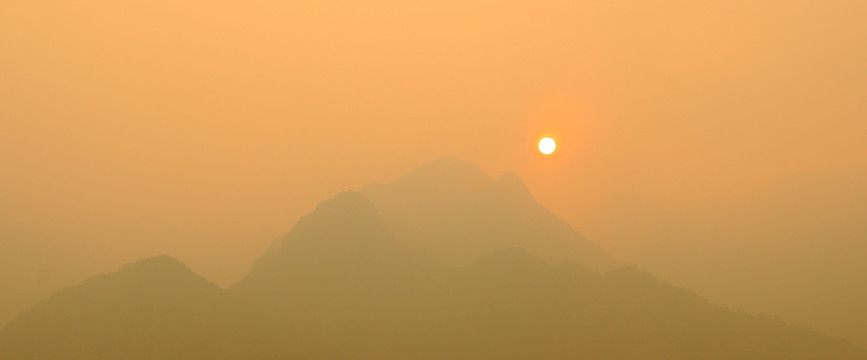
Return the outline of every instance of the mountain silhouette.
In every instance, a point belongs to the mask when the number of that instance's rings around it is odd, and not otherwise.
[[[187,359],[191,358],[230,359],[248,356],[260,356],[275,348],[262,346],[270,336],[257,333],[269,329],[269,321],[252,311],[248,311],[239,306],[220,288],[192,272],[182,262],[166,256],[157,256],[128,264],[115,273],[93,277],[79,285],[61,290],[21,315],[0,331],[0,358],[7,359]]]
[[[567,259],[600,270],[611,269],[615,264],[610,255],[579,234],[567,223],[536,201],[523,181],[514,173],[507,173],[494,180],[473,164],[449,158],[443,158],[427,164],[392,182],[365,186],[360,191],[375,203],[384,221],[392,230],[395,237],[413,248],[422,250],[437,261],[447,264],[465,265],[496,250],[519,247],[553,264]]]
[[[360,285],[353,278],[377,278],[377,284],[389,281],[401,281],[407,267],[418,267],[433,266],[423,256],[413,253],[406,247],[394,239],[385,224],[381,221],[373,204],[358,192],[347,191],[319,204],[315,211],[301,219],[287,235],[277,241],[261,258],[256,261],[249,274],[230,290],[245,297],[258,297],[263,301],[280,301],[310,295],[310,292],[325,291],[350,290]],[[304,294],[294,291],[288,291],[290,287],[311,287]],[[369,288],[375,284],[368,283],[361,291]]]
[[[239,283],[225,291],[195,274],[178,261],[167,257],[148,258],[125,266],[116,273],[98,276],[58,293],[29,310],[0,331],[0,359],[293,359],[674,359],[867,359],[867,353],[845,342],[761,316],[746,315],[717,306],[690,291],[670,285],[632,266],[598,273],[579,260],[542,257],[536,253],[559,246],[558,241],[583,239],[536,203],[515,176],[493,181],[468,164],[445,159],[427,166],[379,190],[367,190],[394,201],[399,191],[407,193],[404,221],[419,220],[419,214],[438,218],[417,222],[423,230],[395,230],[377,204],[362,192],[343,192],[322,203],[273,244]],[[423,244],[434,239],[410,240],[410,236],[455,236],[467,243],[484,233],[483,246],[461,246],[448,237],[444,251],[429,257]],[[518,231],[529,226],[547,234],[548,245],[527,250],[515,245],[533,243],[502,232],[498,226]],[[443,255],[460,251],[475,252],[460,264],[439,261]],[[522,215],[538,220],[519,222]],[[474,211],[492,211],[490,218]],[[509,240],[495,240],[497,235],[510,236]],[[552,223],[558,230],[544,229]],[[472,207],[461,211],[461,203]]]
[[[380,217],[375,204],[356,192],[344,192],[320,204],[314,212],[301,219],[285,238],[276,242],[238,285],[231,289],[233,295],[260,306],[274,318],[281,319],[286,338],[296,352],[310,358],[466,358],[524,359],[528,358],[665,359],[757,359],[780,358],[819,359],[862,359],[866,355],[848,344],[768,318],[744,315],[718,307],[689,291],[662,282],[646,272],[627,267],[600,274],[579,263],[566,261],[554,266],[527,251],[514,247],[493,251],[465,266],[443,265],[416,252],[396,238]]]
[[[423,279],[433,276],[434,264],[395,240],[386,226],[380,219],[372,202],[357,192],[344,192],[322,203],[310,214],[302,218],[284,238],[278,240],[254,265],[249,274],[230,290],[237,298],[265,310],[274,318],[283,321],[286,339],[292,339],[295,349],[309,356],[345,358],[358,354],[368,354],[375,358],[392,354],[394,339],[406,336],[414,311],[415,293],[427,285]]]

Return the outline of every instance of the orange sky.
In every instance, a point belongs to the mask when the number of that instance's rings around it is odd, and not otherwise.
[[[237,281],[267,245],[323,199],[370,182],[391,180],[432,159],[449,156],[474,162],[494,176],[511,170],[523,177],[539,200],[578,228],[599,236],[603,249],[605,229],[585,223],[589,213],[616,194],[635,194],[668,204],[711,203],[804,172],[867,167],[867,40],[867,5],[862,1],[611,2],[535,1],[359,2],[193,1],[127,1],[87,0],[74,2],[7,1],[0,5],[0,239],[7,275],[22,270],[33,278],[0,277],[15,290],[62,285],[149,254],[170,253],[222,286]],[[540,156],[534,145],[544,135],[558,139],[558,151],[550,157]]]

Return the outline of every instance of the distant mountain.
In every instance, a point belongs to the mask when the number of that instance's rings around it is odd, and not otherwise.
[[[439,269],[429,260],[395,240],[379,217],[373,203],[357,192],[344,192],[322,203],[310,214],[302,218],[284,238],[274,244],[254,265],[249,274],[230,290],[234,296],[262,309],[285,324],[284,332],[294,340],[293,348],[315,358],[328,357],[345,358],[360,354],[376,354],[370,358],[386,356],[396,339],[407,335],[408,320],[425,312],[415,308],[416,293],[427,286],[430,278]]]
[[[0,359],[230,359],[262,355],[271,350],[262,348],[268,337],[258,333],[268,329],[268,322],[251,311],[245,311],[227,296],[225,291],[192,272],[181,262],[165,256],[159,256],[128,264],[115,273],[93,277],[79,285],[62,290],[25,312],[0,331]]]
[[[601,275],[578,265],[567,263],[552,267],[520,250],[505,250],[485,258],[451,275],[436,302],[440,310],[436,319],[436,329],[430,337],[437,341],[436,349],[448,349],[433,358],[565,359],[867,359],[867,354],[840,340],[829,339],[817,333],[794,327],[777,320],[737,313],[711,304],[690,291],[661,282],[648,273],[629,267],[619,269]]]
[[[611,256],[575,231],[570,225],[536,201],[523,181],[514,173],[507,173],[494,180],[473,164],[445,157],[427,164],[396,180],[385,184],[371,184],[361,189],[362,193],[373,201],[385,222],[393,232],[395,237],[415,249],[420,249],[436,260],[446,264],[466,265],[494,251],[514,247],[520,247],[552,264],[556,264],[566,259],[600,270],[612,269],[615,264]]]
[[[849,344],[767,318],[744,315],[711,304],[691,292],[659,281],[651,275],[630,267],[600,274],[572,261],[553,266],[517,247],[494,251],[465,266],[443,266],[409,249],[392,235],[377,214],[374,204],[359,193],[345,192],[321,204],[314,212],[301,219],[287,236],[276,243],[255,265],[249,275],[230,291],[235,296],[257,306],[283,322],[283,332],[294,352],[310,358],[473,359],[483,358],[514,359],[541,358],[652,359],[867,359],[867,355]]]
[[[80,285],[62,291],[34,307],[0,331],[0,359],[506,359],[758,359],[867,359],[867,353],[843,342],[769,318],[740,314],[711,304],[690,291],[659,281],[648,273],[629,267],[598,273],[575,261],[563,261],[553,265],[531,252],[488,239],[483,247],[465,247],[481,254],[468,265],[443,265],[405,238],[413,233],[396,236],[371,200],[359,192],[343,192],[326,201],[302,219],[255,263],[248,275],[234,287],[224,291],[196,275],[178,261],[165,257],[150,258],[126,266],[117,273],[95,277]],[[537,220],[518,225],[499,222],[535,213],[527,210],[495,209],[486,202],[499,197],[498,183],[476,175],[478,187],[467,187],[465,197],[449,192],[462,186],[446,186],[441,198],[473,204],[475,210],[493,211],[491,223],[482,215],[463,214],[455,217],[447,212],[461,210],[444,200],[435,211],[406,207],[404,212],[453,218],[424,220],[427,236],[453,234],[471,243],[473,238],[459,232],[462,227],[474,234],[497,234],[499,225],[518,231],[526,225],[542,229],[550,213],[538,211]],[[431,188],[465,182],[473,171],[454,176],[451,183],[441,176]],[[514,184],[504,186],[508,195],[500,207],[517,207]],[[417,193],[413,195],[433,205],[433,199]],[[437,233],[434,223],[452,227]],[[472,191],[493,191],[487,196],[473,195]],[[533,204],[531,196],[518,204]]]
[[[582,220],[589,232],[607,235],[607,245],[627,262],[640,264],[661,278],[689,287],[716,303],[754,313],[777,314],[787,321],[847,339],[867,349],[867,240],[867,167],[855,167],[850,169],[809,172],[789,176],[725,199],[678,206],[636,196],[620,196],[609,198]]]

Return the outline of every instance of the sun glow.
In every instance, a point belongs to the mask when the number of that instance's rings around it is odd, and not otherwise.
[[[539,151],[544,154],[548,155],[554,152],[556,148],[556,143],[553,139],[549,137],[545,137],[540,140],[538,144]]]

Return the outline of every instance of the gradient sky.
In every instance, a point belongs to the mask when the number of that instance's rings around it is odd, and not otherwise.
[[[237,281],[270,243],[319,202],[340,191],[395,178],[430,160],[446,156],[472,161],[494,176],[510,170],[523,177],[539,200],[611,252],[635,250],[627,242],[608,242],[625,219],[600,219],[594,210],[625,194],[672,206],[703,206],[746,194],[799,174],[867,168],[867,4],[863,1],[651,1],[625,2],[525,1],[368,2],[187,1],[128,1],[87,0],[72,2],[6,1],[0,4],[0,288],[35,295],[0,300],[19,307],[53,289],[148,255],[166,253],[178,257],[204,276],[224,286]],[[545,158],[534,147],[544,135],[558,139],[558,152]]]

